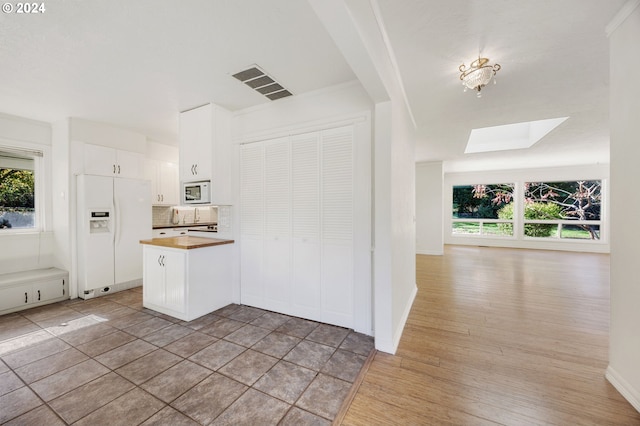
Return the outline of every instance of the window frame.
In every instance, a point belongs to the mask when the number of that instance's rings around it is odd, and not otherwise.
[[[507,184],[503,182],[497,183],[493,182],[489,183],[463,184],[456,184],[451,186],[451,199],[449,203],[449,216],[450,224],[449,231],[452,237],[484,238],[513,240],[517,239],[516,228],[516,222],[515,218],[517,213],[517,204],[514,204],[514,219],[509,220],[507,219],[480,218],[455,218],[452,216],[453,198],[453,193],[456,187],[474,187],[478,185],[483,185],[487,186],[494,185],[511,185],[513,188],[513,202],[515,202],[516,198],[520,192],[517,187],[517,183],[515,180]],[[487,234],[482,232],[485,223],[504,223],[511,224],[512,228],[512,231],[511,235],[505,235]],[[453,223],[478,223],[480,231],[478,234],[458,233],[453,232],[454,227]]]
[[[607,226],[608,178],[593,176],[586,179],[567,178],[535,179],[528,178],[506,179],[514,182],[513,204],[514,203],[513,235],[498,235],[482,233],[472,234],[454,233],[454,224],[461,222],[474,222],[481,221],[488,222],[492,219],[464,218],[457,219],[452,216],[453,198],[453,192],[455,187],[479,185],[475,183],[463,183],[459,181],[451,182],[449,186],[449,198],[445,208],[448,214],[448,231],[449,237],[455,240],[472,239],[485,239],[493,241],[506,240],[516,242],[543,242],[565,244],[609,245],[609,238]],[[526,182],[570,182],[579,180],[592,181],[600,181],[601,187],[600,191],[601,195],[600,219],[584,221],[560,219],[556,220],[537,220],[524,218],[524,187]],[[524,235],[525,225],[532,223],[572,225],[582,224],[599,225],[599,239],[548,237],[538,237]],[[499,185],[502,183],[487,183],[484,185]]]
[[[543,219],[531,219],[521,218],[523,226],[522,229],[522,237],[526,240],[561,241],[597,243],[604,239],[603,232],[604,222],[603,218],[605,202],[605,179],[601,178],[597,179],[580,179],[544,180],[538,180],[534,181],[547,184],[552,183],[559,183],[585,181],[600,181],[600,195],[602,198],[600,202],[600,219],[596,220],[586,220],[556,219],[551,220]],[[599,228],[599,239],[575,238],[562,238],[560,235],[564,225],[570,225],[574,226],[579,224],[586,225],[597,225]],[[546,224],[559,226],[556,232],[556,236],[543,237],[529,236],[524,234],[524,227],[528,224]],[[525,184],[535,182],[531,180],[525,180],[521,182],[523,189]],[[524,204],[524,198],[520,201]]]
[[[0,152],[14,153],[33,160],[34,184],[34,226],[27,228],[10,228],[0,229],[0,236],[5,235],[9,235],[30,234],[44,232],[46,228],[44,193],[45,174],[46,170],[45,165],[45,158],[48,154],[48,147],[32,145],[32,144],[17,145],[6,140],[0,139]]]

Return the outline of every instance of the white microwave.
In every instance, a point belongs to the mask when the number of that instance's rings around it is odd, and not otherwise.
[[[205,181],[183,182],[182,187],[182,203],[186,205],[187,204],[209,204],[211,201],[211,188],[210,181]]]

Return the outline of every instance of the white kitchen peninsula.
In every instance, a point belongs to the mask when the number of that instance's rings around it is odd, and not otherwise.
[[[189,236],[157,238],[139,241],[143,246],[144,269],[143,276],[143,307],[186,321],[190,321],[232,303],[232,280],[233,276],[232,261],[234,240],[230,240]]]

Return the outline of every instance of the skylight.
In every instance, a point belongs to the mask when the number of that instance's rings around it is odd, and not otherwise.
[[[558,118],[526,122],[476,129],[472,130],[464,153],[476,153],[529,148],[539,141],[551,131],[565,121],[568,117]]]

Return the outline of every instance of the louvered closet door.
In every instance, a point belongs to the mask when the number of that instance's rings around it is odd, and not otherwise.
[[[320,276],[321,255],[320,244],[320,173],[319,134],[316,132],[309,134],[298,135],[291,138],[292,204],[292,315],[315,320],[321,320],[321,299]]]
[[[290,165],[289,142],[288,137],[264,142],[264,200],[265,224],[264,257],[263,269],[264,273],[264,308],[280,312],[289,312],[291,303],[291,216]]]
[[[241,146],[240,152],[241,156],[240,223],[241,287],[241,303],[254,306],[263,306],[264,297],[263,280],[264,213],[264,147],[262,143],[254,143]]]
[[[321,270],[321,303],[322,321],[352,327],[353,323],[354,283],[354,221],[353,133],[352,126],[322,131],[320,144],[321,156],[321,250],[322,263]]]

